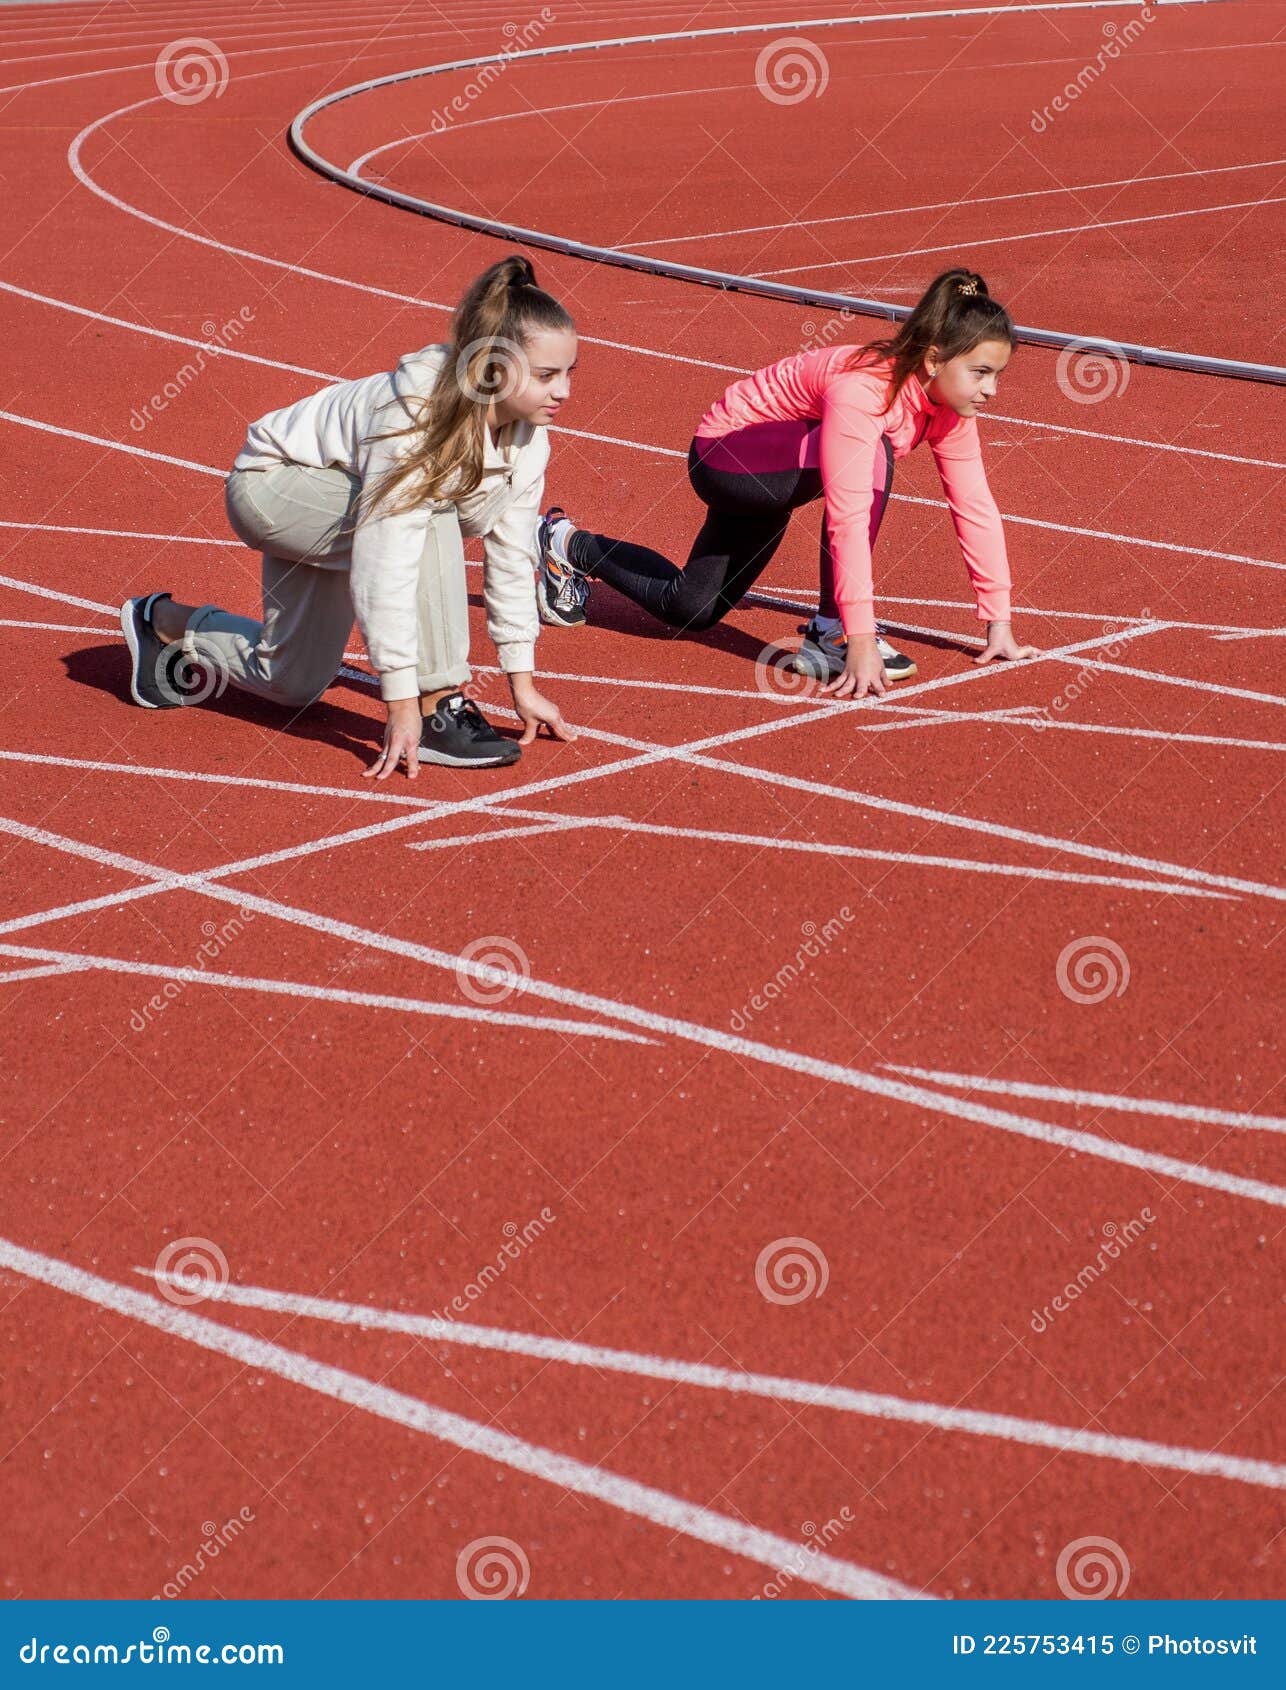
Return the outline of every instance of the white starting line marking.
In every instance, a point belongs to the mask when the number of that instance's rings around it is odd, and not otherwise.
[[[1161,1178],[1176,1180],[1279,1207],[1286,1207],[1286,1189],[1263,1182],[1028,1117],[755,1040],[528,975],[521,980],[520,991],[659,1034],[854,1090],[887,1097],[916,1108],[992,1127],[1064,1149],[1091,1154]],[[136,875],[146,884],[82,903],[75,908],[114,906],[169,890],[193,890],[211,898],[357,944],[483,981],[489,986],[514,986],[514,973],[469,958],[220,884],[215,876],[241,872],[260,863],[291,859],[356,839],[381,836],[424,820],[425,812],[416,813],[205,873],[177,874],[137,859],[6,818],[0,818],[0,831]],[[0,933],[55,918],[53,911],[0,925]],[[554,786],[576,784],[578,774],[554,782]],[[649,755],[647,763],[675,753]]]
[[[799,1544],[616,1474],[420,1401],[416,1398],[121,1285],[67,1263],[0,1238],[0,1267],[264,1373],[421,1433],[443,1443],[583,1496],[591,1497],[622,1512],[777,1570],[793,1563],[799,1554]],[[861,1566],[821,1554],[808,1556],[807,1582],[851,1598],[912,1598],[921,1593]]]
[[[622,816],[564,816],[507,806],[492,813],[540,818],[535,825],[491,830],[408,844],[408,850],[425,851],[487,844],[496,841],[556,832],[589,829],[732,844],[764,850],[781,850],[867,860],[1048,881],[1116,887],[1153,894],[1186,893],[1198,896],[1225,898],[1230,895],[1184,886],[1180,883],[1135,878],[1094,875],[982,860],[834,844],[781,837],[647,823]]]
[[[569,1365],[669,1381],[680,1385],[832,1410],[876,1419],[927,1426],[943,1431],[993,1438],[1075,1454],[1226,1479],[1276,1489],[1286,1488],[1286,1467],[1269,1462],[1206,1451],[897,1396],[679,1360],[364,1305],[233,1284],[210,1285],[208,1300],[371,1330],[391,1331],[438,1341]],[[150,1280],[183,1286],[182,1276],[136,1267],[134,1272]]]

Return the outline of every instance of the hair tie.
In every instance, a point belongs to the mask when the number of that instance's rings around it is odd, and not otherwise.
[[[976,280],[969,279],[958,282],[958,291],[960,295],[967,296],[973,296],[977,294],[978,286]]]

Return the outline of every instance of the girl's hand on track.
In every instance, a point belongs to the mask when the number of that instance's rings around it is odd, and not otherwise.
[[[841,699],[859,699],[867,694],[882,695],[889,690],[889,684],[874,635],[849,637],[844,672],[821,690],[822,694]]]
[[[422,717],[419,697],[387,701],[388,718],[385,726],[383,748],[375,763],[363,772],[363,778],[387,779],[396,769],[405,757],[408,778],[416,779],[419,771],[419,749],[422,726]]]
[[[987,664],[997,659],[1016,661],[1030,658],[1039,654],[1039,648],[1032,646],[1019,646],[1014,640],[1011,625],[1007,622],[989,624],[986,648],[973,659],[974,664],[979,666]]]
[[[525,747],[536,740],[540,726],[544,724],[552,738],[568,743],[577,737],[576,730],[566,723],[558,706],[535,689],[530,675],[511,675],[510,680],[514,706],[524,725],[519,744]]]

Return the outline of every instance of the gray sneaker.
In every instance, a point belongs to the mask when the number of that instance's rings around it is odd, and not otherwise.
[[[158,600],[171,598],[171,594],[162,592],[129,599],[121,605],[120,620],[131,664],[130,693],[135,703],[150,709],[179,708],[185,701],[173,673],[175,660],[180,654],[179,646],[163,643],[154,631],[151,620],[152,609]]]
[[[806,636],[792,664],[796,672],[822,682],[833,680],[842,673],[845,665],[847,640],[841,628],[823,634],[815,617],[801,632]],[[894,648],[877,631],[877,645],[889,682],[913,678],[918,672],[915,662]]]

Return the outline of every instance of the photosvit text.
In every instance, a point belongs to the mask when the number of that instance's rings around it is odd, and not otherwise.
[[[956,1655],[1091,1655],[1108,1656],[1120,1651],[1123,1655],[1232,1656],[1257,1655],[1257,1637],[1248,1633],[1236,1638],[1198,1636],[1178,1637],[1171,1634],[1150,1634],[1145,1638],[1132,1633],[1122,1635],[1104,1634],[952,1634],[951,1652]]]

